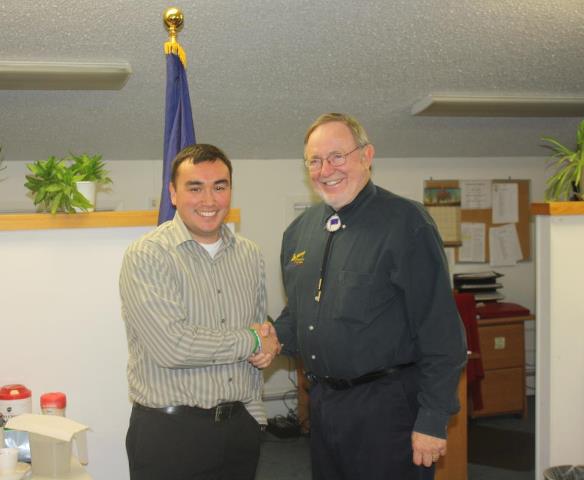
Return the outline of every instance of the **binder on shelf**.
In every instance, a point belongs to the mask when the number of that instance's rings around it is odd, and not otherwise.
[[[475,300],[477,303],[482,302],[496,302],[505,298],[505,297],[502,293],[498,292],[494,291],[496,292],[490,292],[476,293],[474,294]]]
[[[494,271],[485,271],[482,272],[458,273],[453,275],[453,283],[456,290],[461,293],[473,293],[476,302],[495,302],[506,298],[499,290],[504,286],[496,280],[504,275]]]
[[[502,288],[502,284],[498,283],[490,283],[486,284],[480,283],[461,283],[457,288],[462,292],[475,293],[479,293],[486,290],[494,290]]]
[[[491,280],[496,279],[504,275],[494,271],[484,271],[482,272],[478,272],[456,273],[453,277],[455,282],[483,282],[487,280]]]

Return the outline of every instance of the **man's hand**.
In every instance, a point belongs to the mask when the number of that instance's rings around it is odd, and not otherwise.
[[[255,330],[259,335],[261,342],[261,351],[249,357],[248,361],[257,368],[263,369],[270,365],[270,364],[277,354],[279,354],[281,350],[281,346],[278,340],[274,326],[270,322],[266,322],[263,324],[252,324],[251,328]]]
[[[261,342],[261,353],[270,353],[274,356],[280,353],[281,349],[281,344],[279,343],[276,331],[272,323],[267,321],[260,325],[258,324],[253,324],[252,327],[254,329],[259,333]]]
[[[434,463],[438,461],[440,457],[446,455],[447,448],[446,447],[447,443],[445,439],[435,437],[417,432],[413,432],[412,435],[413,463],[419,466],[422,465],[429,467]]]

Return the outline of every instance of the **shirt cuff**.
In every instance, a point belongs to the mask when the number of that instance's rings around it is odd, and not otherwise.
[[[238,330],[234,333],[235,337],[235,350],[236,358],[240,360],[244,360],[248,358],[254,352],[256,345],[256,340],[255,335],[247,328],[242,329]]]
[[[414,431],[435,437],[446,439],[447,437],[447,427],[450,416],[447,414],[440,413],[426,408],[420,407],[416,421],[414,425]]]

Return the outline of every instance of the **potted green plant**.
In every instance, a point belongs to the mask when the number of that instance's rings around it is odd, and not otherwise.
[[[555,173],[547,179],[546,185],[545,196],[546,201],[564,201],[573,199],[580,200],[584,200],[584,177],[583,173],[584,165],[584,120],[582,120],[577,129],[576,142],[576,146],[574,150],[568,148],[552,137],[545,136],[541,139],[549,144],[544,146],[551,149],[553,153],[548,162],[550,167],[555,167]]]
[[[38,210],[52,213],[63,212],[74,213],[76,209],[85,210],[92,208],[92,204],[78,191],[76,183],[81,177],[65,164],[64,160],[51,155],[47,160],[40,160],[26,166],[32,174],[26,175],[26,182],[24,186],[32,193],[33,202]]]
[[[95,155],[91,156],[86,154],[80,155],[71,155],[66,159],[72,162],[70,166],[75,175],[80,176],[82,181],[90,181],[100,185],[112,184],[112,180],[108,176],[108,172],[105,167],[105,164],[102,160],[102,155]]]
[[[85,154],[79,155],[71,155],[65,160],[70,162],[70,168],[78,178],[76,185],[79,192],[85,196],[93,206],[88,210],[92,211],[95,204],[97,187],[113,183],[108,176],[108,172],[106,169],[101,155],[89,155]]]

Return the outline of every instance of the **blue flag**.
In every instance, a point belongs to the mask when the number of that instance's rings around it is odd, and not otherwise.
[[[174,217],[175,209],[170,200],[170,195],[168,187],[170,180],[172,163],[177,153],[185,147],[196,143],[187,77],[185,69],[186,57],[181,47],[175,42],[166,42],[165,47],[167,71],[165,117],[163,168],[162,189],[158,220],[158,225]]]

